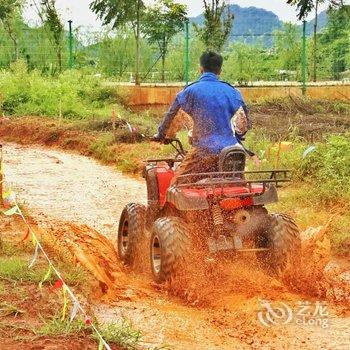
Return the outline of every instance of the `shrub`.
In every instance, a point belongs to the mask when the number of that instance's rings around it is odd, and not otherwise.
[[[100,78],[91,74],[87,74],[82,70],[72,70],[66,71],[56,77],[42,75],[37,71],[28,71],[25,61],[19,60],[12,64],[9,71],[0,71],[0,90],[2,95],[0,108],[5,114],[12,115],[32,115],[61,116],[68,119],[80,119],[98,115],[103,112],[103,108],[111,104],[120,101],[123,97],[118,95],[118,91],[110,87],[104,86]]]
[[[350,200],[350,190],[349,186],[350,180],[350,134],[344,136],[336,135],[332,135],[323,143],[318,143],[315,150],[302,160],[297,170],[297,177],[300,181],[304,179],[309,182],[315,182],[315,187],[318,189],[315,192],[315,196],[325,203],[331,201],[335,201],[341,198],[347,202]]]

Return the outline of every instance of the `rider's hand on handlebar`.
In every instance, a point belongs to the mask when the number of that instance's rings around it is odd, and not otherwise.
[[[165,141],[165,138],[157,133],[158,134],[155,134],[152,138],[151,136],[151,141],[162,143],[166,142]]]

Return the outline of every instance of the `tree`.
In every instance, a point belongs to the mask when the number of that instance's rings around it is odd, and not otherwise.
[[[162,64],[161,80],[164,84],[165,78],[165,62],[169,44],[172,38],[183,29],[184,20],[187,13],[187,9],[186,5],[176,3],[172,0],[159,0],[154,6],[147,9],[145,16],[145,20],[142,29],[147,38],[148,42],[151,44],[157,44]]]
[[[41,4],[43,9],[41,16],[44,22],[44,25],[48,26],[52,34],[53,39],[56,49],[56,53],[60,72],[62,69],[62,39],[64,28],[57,10],[56,7],[56,0],[42,0]]]
[[[14,56],[16,60],[19,58],[18,43],[17,33],[16,32],[14,26],[15,21],[19,14],[23,4],[22,0],[0,0],[0,20],[13,43],[14,49]]]
[[[297,25],[293,24],[289,22],[290,23],[284,23],[282,29],[276,30],[274,33],[274,44],[277,56],[280,69],[290,71],[297,71],[300,63],[300,31]]]
[[[295,5],[297,6],[298,16],[299,20],[305,19],[312,10],[315,10],[314,28],[313,35],[313,81],[316,82],[317,80],[317,37],[318,21],[318,17],[319,5],[326,2],[326,0],[287,0],[287,3],[294,6]],[[328,0],[331,8],[339,7],[344,6],[344,0]]]
[[[348,59],[350,52],[349,42],[350,32],[350,5],[345,5],[337,10],[331,8],[328,12],[328,23],[320,38],[320,49],[324,58],[323,62],[325,73],[332,77],[334,79],[340,79],[342,74],[348,69],[350,68],[350,63]]]
[[[140,84],[140,40],[141,32],[140,28],[141,24],[141,18],[144,14],[145,6],[143,0],[94,0],[90,5],[90,9],[103,21],[103,25],[111,24],[113,29],[121,27],[127,24],[131,24],[136,40],[136,49],[135,80],[136,84]]]
[[[230,12],[230,8],[225,0],[203,0],[204,10],[204,26],[195,25],[195,29],[200,38],[203,42],[208,50],[214,50],[218,52],[222,51],[223,48],[231,32],[233,24],[234,15]]]
[[[293,6],[297,6],[298,15],[297,15],[299,20],[305,19],[312,10],[316,8],[319,4],[326,1],[327,0],[287,0],[287,3]],[[328,0],[329,4],[330,7],[334,9],[339,8],[345,5],[343,0]]]

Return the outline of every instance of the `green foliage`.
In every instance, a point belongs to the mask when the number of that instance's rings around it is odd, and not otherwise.
[[[223,70],[223,79],[233,82],[237,81],[240,85],[244,85],[251,81],[266,80],[275,80],[278,76],[278,72],[276,69],[276,62],[273,54],[266,50],[263,46],[258,44],[254,45],[247,45],[243,43],[235,43],[230,46],[227,57],[227,60],[224,65]]]
[[[287,3],[294,6],[295,4],[297,7],[299,21],[300,20],[304,18],[313,10],[315,6],[315,2],[323,2],[323,0],[319,1],[320,0],[287,0]]]
[[[296,183],[305,183],[309,185],[309,189],[312,193],[305,193],[309,201],[325,206],[332,204],[336,205],[341,203],[349,207],[350,200],[350,141],[349,134],[341,135],[330,135],[325,141],[315,144],[316,150],[310,153],[304,158],[303,153],[310,145],[291,134],[289,138],[290,143],[289,148],[278,153],[278,143],[274,143],[265,135],[255,131],[250,134],[247,141],[247,146],[257,153],[262,160],[263,158],[262,167],[265,169],[272,169],[277,166],[283,168],[293,169],[293,178]]]
[[[298,16],[299,20],[300,20],[308,16],[308,14],[320,4],[326,2],[326,0],[287,0],[287,3],[293,6],[297,6]],[[344,4],[344,0],[328,0],[330,8],[340,8],[345,5]]]
[[[152,44],[157,44],[160,56],[162,59],[162,76],[161,81],[165,82],[165,61],[169,44],[173,37],[183,29],[184,20],[187,13],[185,5],[176,3],[172,0],[158,0],[158,2],[152,7],[147,8],[143,26],[142,25],[143,32],[146,36],[149,43]]]
[[[329,20],[328,24],[324,31],[319,36],[320,51],[319,54],[319,78],[331,77],[334,79],[340,79],[343,72],[350,68],[350,49],[349,45],[350,27],[350,5],[347,5],[338,10],[331,10],[328,12]]]
[[[140,342],[141,338],[141,332],[134,329],[130,322],[123,320],[124,321],[120,324],[113,323],[102,325],[100,329],[101,334],[106,341],[112,343],[119,345],[122,349],[129,350],[134,350],[139,349]]]
[[[11,65],[11,71],[0,71],[0,90],[3,94],[0,108],[5,114],[12,115],[36,115],[59,116],[63,118],[84,118],[91,117],[98,114],[102,110],[111,103],[117,102],[118,97],[112,89],[104,86],[99,78],[89,74],[85,74],[84,70],[80,71],[66,71],[57,77],[45,77],[35,70],[28,72],[26,64],[21,60]]]
[[[73,320],[71,323],[69,319],[61,320],[60,316],[57,315],[53,317],[48,321],[43,319],[44,323],[38,330],[34,330],[35,334],[42,336],[67,336],[77,334],[79,334],[84,331],[86,327],[83,321],[79,320]]]
[[[326,204],[330,202],[335,202],[341,198],[344,201],[350,202],[350,190],[349,186],[350,180],[350,134],[343,136],[333,135],[328,138],[325,143],[318,143],[316,146],[316,151],[313,152],[300,162],[297,173],[297,179],[301,180],[305,180],[316,185],[317,189],[315,195],[322,203]]]
[[[17,59],[19,54],[18,51],[18,34],[15,25],[24,2],[21,0],[0,0],[0,21],[8,35],[13,44],[14,48],[14,59]]]
[[[195,29],[199,37],[205,45],[207,50],[213,50],[219,52],[221,52],[226,42],[230,35],[233,23],[234,16],[230,11],[228,3],[224,0],[214,0],[210,1],[206,0],[203,0],[204,8],[204,26],[195,25]]]
[[[97,14],[100,19],[103,20],[103,24],[106,25],[111,24],[114,29],[116,29],[128,24],[131,24],[133,29],[136,41],[136,55],[135,80],[138,85],[140,81],[139,73],[141,57],[140,46],[140,40],[141,36],[140,34],[141,18],[144,14],[145,6],[143,0],[123,0],[119,1],[111,0],[94,0],[90,5],[90,9]]]
[[[123,0],[119,1],[111,0],[93,0],[90,5],[90,9],[97,14],[100,19],[102,20],[104,25],[111,24],[114,29],[118,28],[126,24],[131,23],[135,24],[135,21],[137,21],[137,14],[140,9],[144,10],[144,2],[140,0]]]
[[[276,54],[278,58],[278,68],[285,70],[292,71],[298,71],[300,67],[300,55],[301,49],[300,40],[301,34],[300,30],[298,26],[291,23],[285,23],[282,29],[276,31],[274,37]]]
[[[52,34],[54,44],[56,48],[57,58],[59,66],[60,72],[62,68],[62,37],[64,30],[64,28],[56,8],[56,0],[42,0],[41,5],[42,3],[43,11],[42,17],[44,20],[44,25],[48,26],[48,27]]]
[[[42,279],[46,272],[47,266],[36,267],[36,269],[28,269],[28,262],[26,259],[16,256],[13,257],[0,257],[0,278],[8,279],[16,281],[27,282],[32,282],[39,283]]]

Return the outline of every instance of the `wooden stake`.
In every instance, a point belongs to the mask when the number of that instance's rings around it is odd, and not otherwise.
[[[112,112],[112,130],[114,138],[114,141],[116,141],[116,114],[114,109]]]
[[[280,160],[281,152],[282,141],[279,141],[278,146],[277,154],[276,157],[276,161],[275,168],[278,169],[279,169],[280,164]]]

